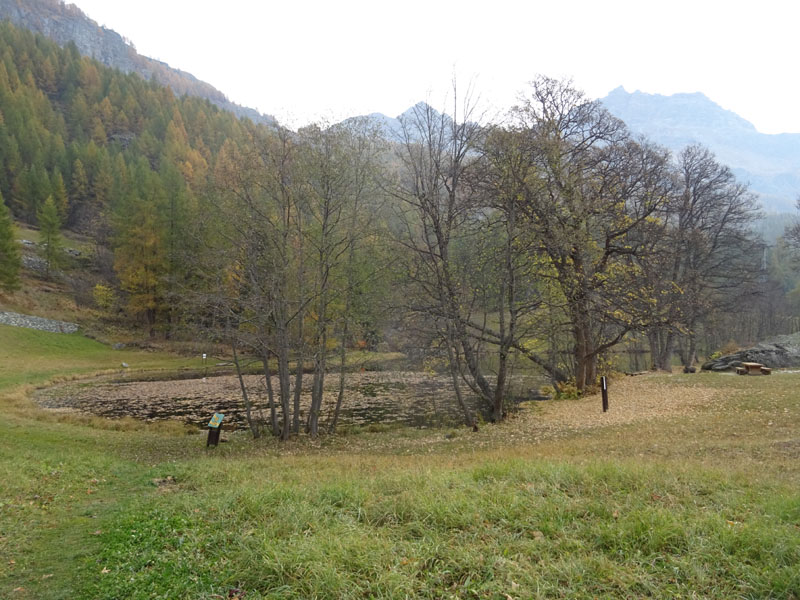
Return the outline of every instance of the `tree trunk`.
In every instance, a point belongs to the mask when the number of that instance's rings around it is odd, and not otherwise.
[[[672,356],[674,349],[674,333],[660,328],[647,334],[650,347],[652,368],[655,370],[667,371],[671,371]]]
[[[687,356],[687,359],[684,363],[683,367],[690,367],[697,362],[697,351],[696,336],[693,332],[689,334],[689,344]]]
[[[298,352],[295,368],[295,373],[293,393],[293,414],[292,429],[296,435],[300,433],[300,407],[302,388],[302,384],[304,369],[304,362],[303,347],[301,346]]]
[[[587,360],[585,386],[590,389],[596,385],[597,379],[597,372],[598,354],[593,350]]]
[[[344,320],[340,345],[340,366],[339,385],[336,404],[332,419],[329,428],[329,433],[333,434],[335,432],[343,400],[345,385],[346,346],[349,335],[349,316],[351,300],[349,288],[353,283],[349,280],[347,295],[345,303]]]
[[[589,347],[586,329],[582,323],[576,322],[573,330],[575,341],[575,348],[574,352],[575,360],[575,381],[578,392],[583,393],[586,387],[586,383],[589,375]]]
[[[300,434],[300,407],[305,354],[305,311],[302,307],[297,315],[298,323],[297,352],[293,396],[293,415],[292,428],[295,434]],[[298,276],[298,284],[300,297],[300,301],[304,302],[304,277],[302,274]],[[303,256],[301,249],[300,259],[301,263],[299,271],[303,271]]]
[[[156,332],[155,330],[156,314],[156,310],[152,308],[146,309],[146,317],[148,325],[149,331],[149,337],[154,340]]]
[[[314,378],[312,386],[312,400],[308,420],[308,425],[307,429],[312,438],[318,437],[319,431],[319,416],[322,409],[323,393],[326,365],[327,326],[323,325],[315,362]]]
[[[277,414],[274,396],[274,391],[271,379],[271,371],[269,365],[269,352],[265,350],[263,354],[263,366],[265,381],[265,385],[268,397],[268,404],[270,412],[270,418],[271,428],[273,435],[278,436],[280,433],[278,425]]]
[[[459,371],[456,354],[454,348],[455,341],[452,332],[452,324],[448,323],[448,328],[447,343],[449,368],[457,401],[463,412],[465,417],[465,422],[468,427],[475,429],[476,425],[471,411],[464,401],[461,391],[459,380]]]
[[[683,367],[691,367],[697,360],[697,344],[695,327],[697,322],[693,319],[687,323],[688,332],[683,338],[682,342],[679,347],[681,363]]]
[[[252,416],[252,407],[242,375],[240,361],[239,362],[235,340],[232,344],[233,358],[237,373],[246,413],[246,419],[254,439],[260,437],[260,431],[257,423]]]
[[[285,331],[278,336],[279,342],[278,350],[276,354],[278,361],[279,393],[280,396],[283,420],[281,431],[281,438],[284,442],[289,439],[291,431],[290,387],[289,355],[288,340],[288,336]]]
[[[500,343],[498,353],[498,370],[492,406],[492,422],[499,422],[505,418],[505,409],[504,405],[507,389],[506,379],[510,346],[515,334],[516,316],[514,301],[515,291],[515,281],[512,260],[511,235],[508,231],[508,238],[505,249],[505,257],[506,275],[500,287],[499,300],[499,323]],[[506,303],[507,301],[510,318],[507,332],[506,323]],[[513,213],[509,216],[513,220]]]
[[[496,385],[495,386],[492,409],[492,418],[493,422],[501,422],[505,417],[505,410],[504,405],[506,393],[506,384],[508,348],[500,348],[499,355],[499,361]]]

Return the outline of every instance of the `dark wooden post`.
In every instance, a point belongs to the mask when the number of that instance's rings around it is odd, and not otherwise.
[[[219,442],[222,425],[222,421],[225,415],[221,413],[215,413],[208,425],[209,429],[207,441],[207,447],[212,445],[216,447]]]
[[[222,427],[221,426],[216,428],[209,428],[207,442],[207,447],[212,446],[212,445],[216,447],[219,443],[220,435]]]
[[[607,379],[604,375],[601,378],[602,406],[602,409],[604,413],[608,411],[608,392]]]

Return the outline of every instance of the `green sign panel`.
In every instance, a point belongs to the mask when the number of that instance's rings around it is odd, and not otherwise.
[[[208,425],[209,427],[214,428],[218,428],[220,425],[224,417],[224,413],[215,413]]]

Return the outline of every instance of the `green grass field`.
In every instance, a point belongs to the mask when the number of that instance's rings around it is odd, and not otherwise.
[[[198,358],[189,359],[161,353],[130,351],[112,351],[108,346],[76,334],[58,334],[0,325],[0,390],[6,392],[19,385],[38,385],[57,377],[68,377],[89,373],[110,370],[121,370],[123,362],[129,364],[131,369],[156,369],[201,368],[203,362]]]
[[[584,410],[584,404],[555,403],[547,410],[535,405],[502,426],[483,426],[480,432],[414,430],[362,431],[314,442],[302,438],[283,445],[270,439],[253,442],[244,434],[231,434],[229,442],[206,451],[204,435],[186,435],[184,428],[109,423],[50,414],[33,406],[26,393],[49,380],[117,368],[123,360],[133,369],[197,367],[192,360],[151,353],[116,352],[85,338],[0,327],[0,408],[6,416],[0,435],[0,588],[1,598],[205,598],[265,598],[800,598],[800,432],[799,373],[756,378],[715,375],[646,377],[632,383],[632,394],[657,393],[660,399],[713,393],[713,401],[652,419],[589,428],[573,427],[535,440],[531,432],[560,412]]]

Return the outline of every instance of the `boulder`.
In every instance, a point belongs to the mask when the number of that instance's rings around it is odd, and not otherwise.
[[[759,363],[770,368],[800,367],[800,333],[789,335],[779,336],[771,340],[762,342],[753,347],[711,360],[702,365],[702,370],[711,371],[728,371],[740,366],[745,362]]]

